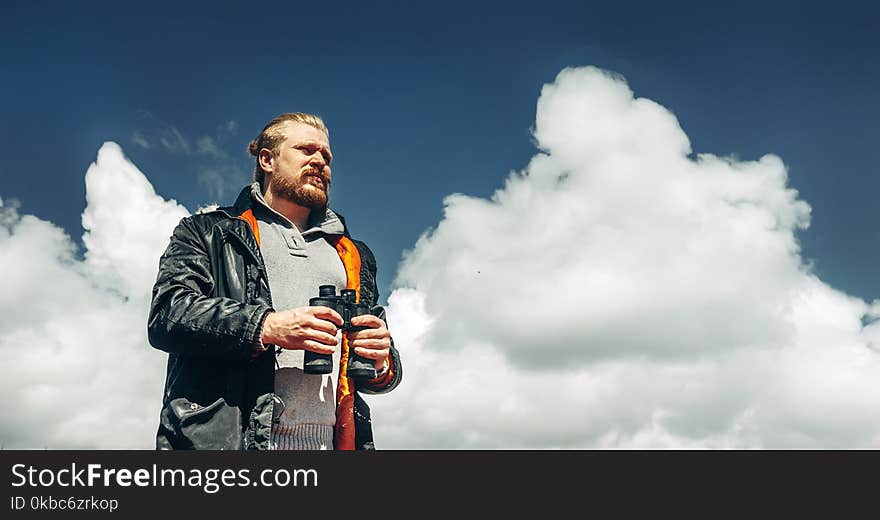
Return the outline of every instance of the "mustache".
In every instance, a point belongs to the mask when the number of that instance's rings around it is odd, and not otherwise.
[[[312,176],[317,177],[322,180],[325,185],[329,186],[331,181],[330,178],[321,171],[313,169],[309,169],[304,171],[302,175],[304,177]]]

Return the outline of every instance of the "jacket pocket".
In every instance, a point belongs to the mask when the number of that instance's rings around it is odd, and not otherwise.
[[[170,400],[169,407],[176,424],[176,437],[179,442],[177,448],[190,449],[225,450],[239,450],[241,445],[241,418],[239,408],[228,405],[224,398],[220,398],[206,407],[182,397]]]

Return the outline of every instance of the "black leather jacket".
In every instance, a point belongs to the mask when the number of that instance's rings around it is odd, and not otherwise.
[[[148,334],[151,345],[169,353],[163,402],[157,437],[157,449],[268,449],[272,422],[275,361],[273,349],[254,357],[254,345],[258,340],[263,318],[273,309],[264,263],[251,226],[239,216],[251,208],[250,187],[245,187],[233,206],[184,218],[174,231],[168,247],[160,259],[158,277],[153,288],[148,323]],[[355,433],[354,446],[358,449],[374,449],[369,409],[359,393],[385,393],[397,386],[403,376],[398,351],[392,345],[391,356],[392,376],[380,384],[366,383],[355,387],[353,413]],[[353,241],[361,256],[360,295],[362,301],[374,306],[374,313],[384,320],[384,309],[375,305],[378,298],[375,258],[367,246],[360,241]]]

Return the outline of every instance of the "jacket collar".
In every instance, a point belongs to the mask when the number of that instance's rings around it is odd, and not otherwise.
[[[216,210],[224,213],[231,218],[238,218],[249,210],[253,210],[254,202],[251,195],[252,185],[247,185],[243,187],[232,206],[222,207]],[[344,229],[343,237],[351,238],[347,224],[343,215],[335,211],[332,211],[340,221]]]

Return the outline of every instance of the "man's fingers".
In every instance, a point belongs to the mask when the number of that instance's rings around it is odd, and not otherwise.
[[[347,335],[350,341],[361,339],[377,339],[390,338],[390,334],[387,329],[374,329],[370,328],[355,332],[348,332]]]
[[[323,344],[319,342],[311,340],[304,340],[303,345],[304,349],[321,354],[332,354],[336,351],[335,346],[331,346]]]
[[[307,337],[292,341],[279,342],[278,346],[286,349],[299,350],[311,350],[322,353],[333,353],[338,347],[337,337],[317,331],[313,331]]]
[[[308,321],[308,326],[313,329],[328,333],[329,334],[335,336],[338,331],[338,327],[334,323],[327,319],[323,319],[316,316]]]
[[[372,350],[388,350],[390,347],[388,340],[378,339],[359,339],[350,343],[351,346],[356,349],[361,348]]]
[[[366,314],[354,317],[351,320],[352,325],[369,327],[372,328],[377,328],[385,326],[385,322],[379,318],[373,315],[369,314]]]
[[[338,326],[343,326],[344,321],[340,315],[334,310],[328,307],[322,306],[316,306],[312,307],[309,307],[309,309],[313,315],[321,319],[327,320],[332,322]]]
[[[319,330],[312,330],[308,336],[308,340],[316,341],[325,345],[329,345],[334,347],[338,345],[338,341],[335,335],[328,334]]]
[[[389,355],[389,349],[376,349],[359,347],[355,347],[354,350],[355,353],[365,358],[377,360],[384,359]]]

